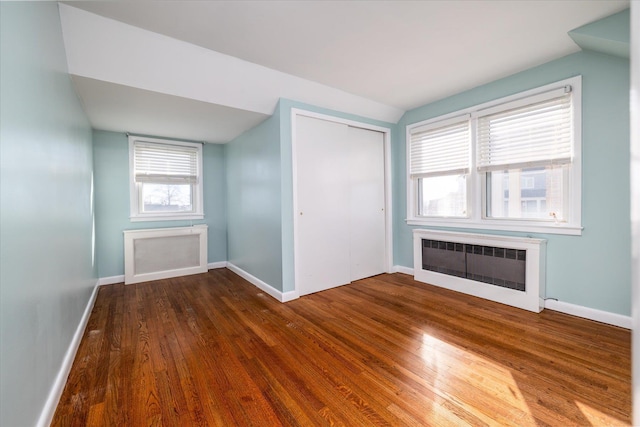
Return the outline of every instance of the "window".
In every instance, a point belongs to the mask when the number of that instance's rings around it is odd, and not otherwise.
[[[477,106],[407,127],[408,155],[408,223],[412,225],[424,225],[573,234],[581,234],[581,159],[580,124],[581,80],[579,76],[571,79]]]
[[[467,177],[470,170],[470,137],[469,116],[463,116],[458,118],[413,129],[410,139],[410,177],[417,181],[418,197],[418,215],[422,216],[459,217],[467,217],[467,192],[468,182]]]
[[[130,177],[131,221],[137,221],[196,219],[203,219],[202,198],[202,144],[129,136],[130,158]]]

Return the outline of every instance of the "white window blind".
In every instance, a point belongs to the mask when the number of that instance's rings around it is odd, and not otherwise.
[[[427,177],[446,174],[465,174],[469,172],[470,166],[470,131],[469,114],[463,117],[459,117],[447,121],[412,129],[410,133],[410,174],[411,178],[422,177]]]
[[[134,147],[134,174],[136,182],[147,182],[173,184],[194,184],[198,182],[198,149],[194,147],[182,146],[166,144],[148,143],[136,141]]]
[[[573,139],[572,134],[573,125],[572,120],[571,87],[568,86],[533,97],[496,106],[478,113],[478,142],[477,165],[479,171],[492,171],[551,165],[569,164],[572,160]]]

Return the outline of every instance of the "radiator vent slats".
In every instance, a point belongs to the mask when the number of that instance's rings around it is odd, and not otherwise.
[[[428,270],[521,291],[526,291],[525,279],[526,275],[526,250],[522,250],[490,246],[459,243],[428,239],[422,239],[422,268]]]
[[[423,269],[459,277],[467,277],[466,262],[465,245],[458,243],[447,242],[435,240],[423,239],[422,261]]]

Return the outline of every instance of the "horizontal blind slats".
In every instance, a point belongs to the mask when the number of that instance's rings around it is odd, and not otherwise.
[[[567,163],[571,161],[572,155],[572,119],[571,94],[567,93],[554,98],[504,111],[497,112],[478,117],[478,136],[477,163],[478,169],[482,171],[517,168],[526,165],[534,165],[538,166]]]
[[[197,176],[178,176],[156,175],[144,174],[146,175],[136,175],[136,182],[146,182],[160,184],[192,184],[198,182]]]
[[[544,167],[551,166],[559,166],[571,163],[572,159],[570,157],[565,159],[555,159],[552,161],[546,160],[548,159],[533,161],[535,160],[530,160],[521,162],[511,163],[507,166],[499,165],[488,166],[478,167],[478,172],[502,171],[506,171],[510,169],[523,169]]]
[[[490,123],[486,121],[480,121],[478,130],[481,135],[491,130],[495,132],[507,132],[521,130],[523,126],[532,127],[543,125],[550,126],[566,126],[565,114],[557,111],[552,114],[543,114],[510,120],[501,122],[493,119]]]
[[[197,148],[165,144],[152,144],[140,142],[136,142],[134,146],[134,171],[136,182],[179,183],[193,183],[197,182],[198,172],[198,152]]]
[[[423,177],[443,172],[468,173],[469,169],[470,128],[468,117],[462,121],[439,127],[435,126],[427,129],[422,128],[410,134],[410,175],[414,177],[419,176]]]

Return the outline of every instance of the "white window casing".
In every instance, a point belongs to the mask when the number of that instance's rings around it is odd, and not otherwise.
[[[204,217],[203,209],[202,182],[202,144],[175,140],[169,140],[136,136],[131,135],[129,139],[130,201],[130,221],[198,220]],[[160,212],[156,211],[144,212],[142,200],[142,189],[145,184],[176,185],[189,185],[191,190],[191,209],[183,211]]]
[[[582,234],[581,210],[581,75],[568,79],[407,126],[407,224],[412,225],[576,235]],[[565,184],[562,189],[567,205],[567,217],[562,221],[554,221],[553,216],[547,219],[521,218],[490,218],[485,216],[487,201],[487,173],[536,167],[562,167],[566,169]],[[469,172],[468,217],[452,218],[419,216],[419,178],[442,175],[449,173],[464,173],[467,169],[459,163],[452,166],[437,162],[453,152],[446,144],[453,138],[446,139],[447,131],[454,133],[455,127],[464,128],[465,124],[469,132]],[[439,131],[443,133],[441,140],[446,142],[444,146],[436,144],[427,148],[421,148],[419,143]]]

